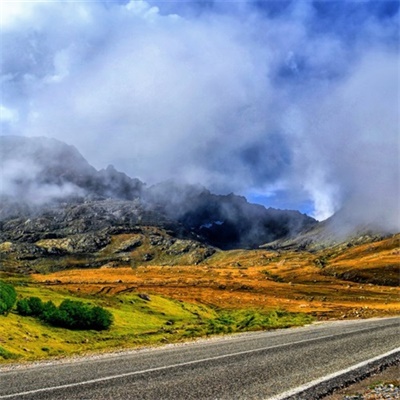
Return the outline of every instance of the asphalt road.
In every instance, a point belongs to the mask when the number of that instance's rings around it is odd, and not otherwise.
[[[325,323],[301,328],[245,334],[219,339],[133,352],[96,358],[90,358],[61,363],[57,362],[50,365],[37,365],[0,372],[0,399],[43,399],[47,400],[118,399],[162,400],[173,399],[261,399],[278,398],[282,393],[396,349],[400,348],[400,318]]]

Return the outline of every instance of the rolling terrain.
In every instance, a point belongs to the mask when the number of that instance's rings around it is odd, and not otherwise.
[[[114,267],[106,264],[99,269],[76,269],[45,274],[32,274],[33,280],[41,284],[62,290],[92,294],[106,292],[110,294],[143,291],[160,294],[180,300],[211,305],[215,307],[234,309],[248,308],[268,310],[281,307],[287,310],[310,313],[319,318],[331,318],[366,317],[395,314],[400,311],[398,300],[400,292],[399,281],[395,279],[399,271],[398,256],[399,234],[389,238],[373,243],[342,249],[327,249],[318,253],[298,252],[273,252],[265,250],[244,250],[218,251],[197,265],[159,265],[149,262],[145,265]]]
[[[27,360],[174,342],[217,334],[298,326],[317,320],[366,318],[398,315],[400,311],[399,265],[400,234],[381,230],[375,224],[350,228],[346,213],[342,212],[321,223],[297,211],[277,210],[250,203],[244,198],[236,195],[215,195],[203,187],[166,182],[149,188],[143,183],[111,168],[97,171],[71,146],[44,138],[37,139],[1,137],[0,149],[5,170],[11,166],[13,174],[7,172],[0,203],[0,280],[14,285],[19,299],[34,296],[58,305],[65,299],[77,300],[105,307],[114,317],[114,323],[108,331],[74,331],[49,326],[35,318],[18,315],[14,309],[6,316],[0,315],[0,362]],[[14,165],[30,164],[32,168],[29,174]]]
[[[397,315],[400,313],[400,283],[392,279],[398,272],[398,254],[399,234],[377,242],[350,247],[329,248],[318,253],[258,250],[219,250],[199,263],[176,265],[160,250],[159,260],[163,259],[163,265],[139,261],[150,244],[145,242],[124,254],[130,260],[124,265],[115,266],[107,262],[99,268],[72,268],[46,273],[19,274],[4,272],[0,274],[0,279],[14,284],[19,298],[35,296],[58,303],[67,298],[92,303],[105,307],[114,314],[115,324],[107,331],[72,331],[47,326],[37,320],[12,313],[1,317],[0,336],[0,361],[29,360],[86,352],[100,351],[175,342],[195,337],[226,333],[301,325],[316,320],[339,319],[357,319]],[[113,251],[131,237],[116,235],[105,249],[105,253]]]

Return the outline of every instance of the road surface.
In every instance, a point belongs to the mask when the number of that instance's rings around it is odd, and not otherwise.
[[[39,365],[0,371],[0,399],[42,400],[107,399],[173,400],[184,399],[280,399],[290,392],[295,393],[298,388],[311,382],[350,368],[355,365],[388,353],[400,352],[400,318],[333,322],[292,329],[244,334],[180,345],[99,357],[90,357],[63,363],[57,362],[47,365]]]

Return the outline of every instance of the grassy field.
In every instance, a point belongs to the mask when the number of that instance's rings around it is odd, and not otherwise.
[[[304,312],[320,319],[333,318],[368,317],[400,314],[399,297],[400,293],[399,280],[394,278],[399,276],[398,247],[398,236],[380,242],[343,249],[330,249],[320,253],[297,252],[271,252],[264,250],[239,250],[218,252],[199,265],[175,266],[144,265],[133,268],[129,266],[116,268],[84,269],[74,269],[48,274],[33,274],[33,279],[42,285],[67,291],[72,294],[84,293],[88,295],[105,293],[116,295],[123,293],[145,291],[196,304],[203,304],[222,309],[238,310],[243,309],[255,309],[267,311],[278,309],[283,309],[293,312]]]
[[[131,291],[123,291],[117,294],[104,291],[100,293],[73,293],[61,286],[48,287],[25,277],[12,276],[3,274],[0,278],[14,285],[20,298],[36,296],[45,301],[51,300],[57,305],[64,299],[78,300],[101,306],[110,311],[114,317],[114,323],[110,329],[105,331],[76,331],[48,326],[36,318],[19,316],[14,310],[7,316],[0,316],[0,363],[17,361],[34,360],[51,357],[61,357],[69,355],[171,343],[209,335],[261,329],[280,328],[305,324],[312,321],[309,315],[301,314],[294,314],[282,311],[261,312],[256,310],[221,310],[203,304],[180,301],[155,294],[147,295],[148,300],[141,298],[143,292]]]
[[[108,264],[96,269],[69,269],[52,273],[25,276],[2,273],[0,278],[14,285],[20,298],[38,295],[44,301],[51,300],[57,304],[66,298],[83,301],[102,306],[112,312],[116,321],[108,331],[74,331],[47,326],[32,317],[22,317],[13,312],[6,316],[0,316],[0,362],[20,361],[75,354],[174,342],[215,334],[302,325],[315,319],[362,318],[400,314],[399,261],[399,235],[366,245],[332,248],[318,253],[300,252],[273,252],[265,250],[251,250],[219,251],[198,265],[152,265],[148,262],[141,265],[127,261],[126,265],[116,267]],[[119,245],[123,237],[113,239],[112,246]],[[141,299],[140,294],[149,294],[150,300]]]

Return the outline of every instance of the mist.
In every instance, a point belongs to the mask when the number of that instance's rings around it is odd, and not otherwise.
[[[271,200],[279,193],[293,203],[310,205],[309,213],[321,221],[344,209],[354,225],[373,222],[393,231],[400,231],[399,98],[399,7],[397,2],[296,2],[176,2],[136,1],[128,2],[24,2],[1,3],[1,37],[2,41],[0,122],[2,135],[45,136],[56,138],[75,146],[95,168],[100,169],[110,164],[132,177],[137,177],[149,185],[172,178],[182,182],[202,184],[217,193],[255,194]],[[28,166],[2,166],[3,181],[18,171],[33,169]],[[3,184],[3,193],[12,190]]]

